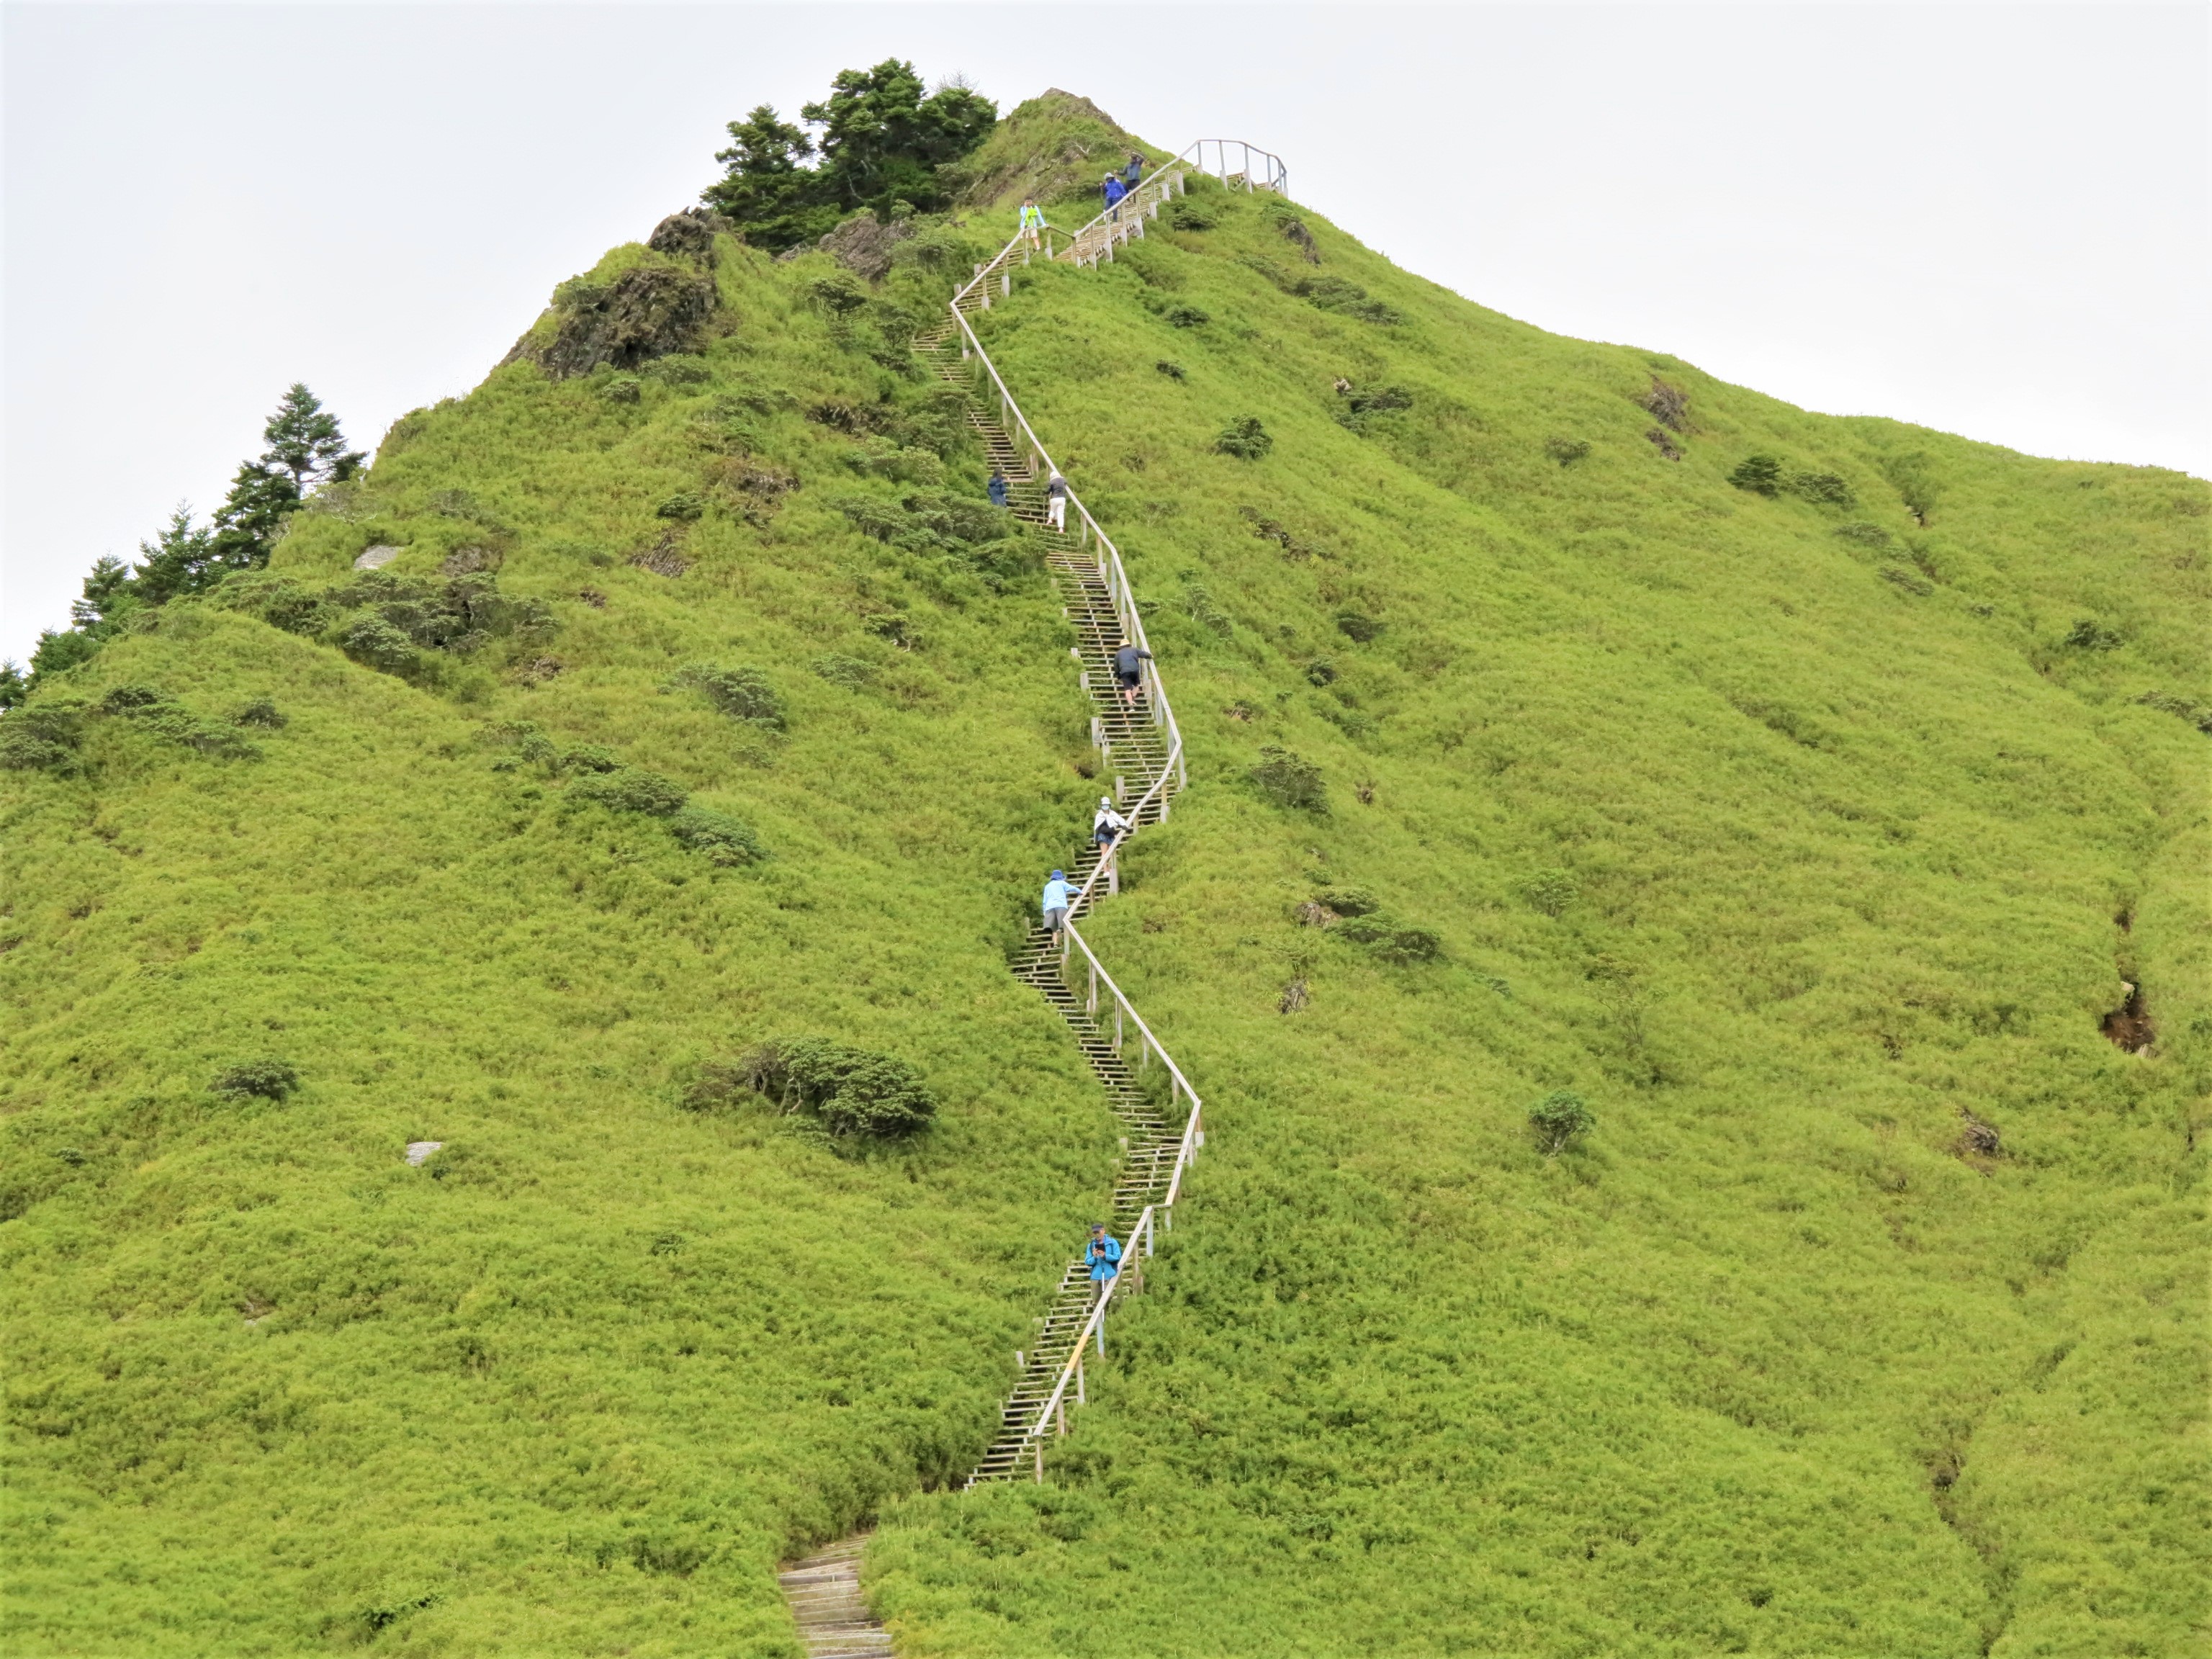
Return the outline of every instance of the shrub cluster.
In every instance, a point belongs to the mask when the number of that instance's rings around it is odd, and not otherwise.
[[[1318,765],[1281,746],[1269,745],[1261,749],[1261,762],[1252,769],[1249,775],[1264,795],[1280,806],[1324,814],[1328,811],[1326,786]]]
[[[782,697],[761,671],[749,667],[732,667],[707,664],[690,664],[679,670],[669,684],[668,690],[696,689],[719,713],[768,730],[781,732],[787,727],[787,716]]]
[[[747,1091],[769,1098],[785,1114],[808,1114],[832,1135],[890,1139],[909,1135],[927,1127],[937,1112],[938,1102],[915,1067],[894,1057],[819,1037],[781,1037],[758,1044],[734,1063],[708,1066],[684,1097],[691,1110],[723,1109]]]
[[[1218,435],[1214,447],[1217,452],[1245,459],[1256,459],[1266,456],[1272,450],[1273,440],[1256,416],[1246,416],[1231,420]]]
[[[1022,539],[1019,520],[986,502],[939,490],[921,490],[892,503],[876,497],[848,496],[832,502],[858,529],[885,544],[974,574],[994,592],[1006,592],[1032,568],[1031,556]]]
[[[1529,1122],[1535,1132],[1541,1148],[1547,1156],[1555,1156],[1594,1129],[1596,1119],[1582,1097],[1571,1091],[1562,1090],[1551,1092],[1529,1112]]]
[[[210,1089],[216,1093],[244,1097],[258,1097],[281,1103],[297,1089],[300,1076],[295,1066],[280,1059],[263,1058],[233,1064],[216,1074],[210,1083]]]
[[[249,705],[227,723],[205,720],[155,687],[127,684],[112,688],[93,703],[70,699],[46,699],[16,710],[0,723],[0,769],[70,772],[77,765],[83,744],[93,724],[114,720],[205,757],[234,759],[258,759],[260,750],[235,727],[242,724],[281,726],[284,719],[265,698]]]

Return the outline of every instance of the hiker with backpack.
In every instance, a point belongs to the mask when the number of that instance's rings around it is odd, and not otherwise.
[[[1064,534],[1066,514],[1070,493],[1069,486],[1064,477],[1055,470],[1051,475],[1047,485],[1048,523],[1054,532]]]
[[[994,468],[986,487],[988,497],[994,507],[1006,508],[1009,503],[1010,484],[1001,470]]]
[[[1102,1302],[1112,1294],[1123,1252],[1121,1243],[1106,1232],[1103,1224],[1094,1223],[1083,1255],[1097,1298]]]
[[[1114,653],[1114,669],[1125,705],[1133,708],[1137,701],[1143,678],[1142,662],[1152,659],[1152,653],[1138,647],[1125,638]]]
[[[1055,941],[1066,924],[1073,892],[1062,871],[1054,869],[1042,889],[1042,908],[1044,927]]]
[[[1025,235],[1030,248],[1039,247],[1041,234],[1046,226],[1045,216],[1033,198],[1024,198],[1020,211],[1018,235]]]
[[[1094,843],[1110,851],[1129,830],[1129,821],[1115,811],[1110,796],[1101,795],[1094,819],[1092,833]]]

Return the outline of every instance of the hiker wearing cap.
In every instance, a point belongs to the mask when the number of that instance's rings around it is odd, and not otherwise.
[[[1110,796],[1101,795],[1094,817],[1093,830],[1094,844],[1110,849],[1129,829],[1128,820],[1115,811]]]
[[[1103,1301],[1112,1293],[1122,1254],[1122,1245],[1106,1232],[1103,1224],[1094,1223],[1085,1249],[1084,1257],[1097,1299]]]
[[[1134,708],[1142,680],[1142,662],[1152,659],[1152,653],[1124,639],[1114,654],[1115,674],[1121,688],[1122,699],[1126,705]]]
[[[1046,224],[1045,216],[1033,198],[1024,198],[1021,207],[1017,234],[1024,235],[1032,249],[1039,246],[1041,234]]]
[[[1132,152],[1122,175],[1126,189],[1133,191],[1140,182],[1145,159],[1140,153]]]
[[[1063,477],[1055,471],[1050,475],[1046,489],[1048,526],[1056,532],[1065,533],[1065,518],[1071,489]]]
[[[1061,870],[1054,869],[1042,889],[1042,907],[1044,927],[1056,939],[1066,923],[1073,892]]]

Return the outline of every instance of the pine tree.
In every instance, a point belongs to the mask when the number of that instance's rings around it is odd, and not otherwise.
[[[924,98],[923,83],[911,64],[891,58],[867,70],[848,70],[836,76],[828,100],[803,106],[802,120],[823,129],[818,144],[765,104],[727,128],[734,144],[716,155],[726,175],[703,192],[704,198],[730,217],[754,245],[779,251],[819,235],[858,208],[871,208],[887,218],[901,207],[933,211],[950,200],[940,169],[971,152],[988,134],[996,120],[996,106],[963,85],[945,85]]]
[[[715,155],[727,167],[725,178],[702,192],[703,198],[742,227],[750,240],[764,247],[780,249],[805,239],[821,215],[818,208],[810,213],[811,197],[819,181],[804,165],[815,155],[811,143],[801,127],[783,123],[772,106],[757,106],[744,121],[727,124],[732,146]]]
[[[154,540],[139,544],[140,560],[131,585],[143,602],[157,605],[179,594],[197,592],[217,581],[227,570],[216,559],[212,527],[194,526],[190,505],[179,502],[169,521]]]
[[[362,453],[348,451],[337,417],[325,410],[303,383],[293,383],[264,426],[264,435],[267,447],[259,459],[262,468],[286,472],[290,477],[295,500],[301,499],[322,483],[347,481],[360,471],[367,458]]]
[[[225,569],[255,568],[265,564],[288,516],[300,506],[302,495],[289,471],[270,466],[265,460],[242,462],[225,500],[215,514],[210,560]]]

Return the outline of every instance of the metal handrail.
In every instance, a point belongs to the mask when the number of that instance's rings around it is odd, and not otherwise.
[[[1141,619],[1137,612],[1120,552],[1070,485],[1068,496],[1087,541],[1094,538],[1102,550],[1101,564],[1125,637],[1146,651],[1150,651]],[[977,358],[1000,395],[1003,406],[1033,452],[1039,467],[1048,477],[1060,471],[982,346],[966,315],[955,304],[951,309],[969,353]],[[1181,738],[1172,710],[1154,665],[1145,676],[1152,696],[1156,722],[1165,726],[1172,749],[1180,750]]]
[[[1287,196],[1287,169],[1280,157],[1241,140],[1200,139],[1188,145],[1177,159],[1195,167],[1200,171],[1222,178],[1224,183],[1233,178],[1243,177],[1248,191],[1261,186]],[[1243,154],[1243,166],[1237,173],[1230,172],[1226,149],[1234,143]],[[1208,167],[1204,159],[1207,145],[1213,146],[1220,158],[1219,168]],[[1266,163],[1267,176],[1255,180],[1252,171],[1255,157]]]
[[[1145,1055],[1158,1054],[1170,1077],[1170,1106],[1187,1097],[1190,1109],[1170,1166],[1164,1198],[1146,1206],[1131,1228],[1123,1261],[1153,1253],[1161,1221],[1170,1222],[1183,1180],[1203,1143],[1202,1101],[1181,1069],[1073,923],[1117,860],[1121,841],[1140,832],[1142,815],[1157,798],[1164,819],[1169,793],[1188,781],[1182,738],[1155,662],[1144,675],[1153,724],[1164,727],[1169,747],[1158,772],[1129,813],[1129,830],[1100,857],[1070,905],[1063,931],[1062,961],[1068,944],[1081,951],[1092,976],[1090,1011],[1097,1014],[1097,986],[1103,981],[1116,1013],[1116,1052],[1122,1020],[1135,1024]],[[979,339],[963,306],[989,308],[991,278],[1000,276],[1001,293],[1011,294],[1011,276],[1004,274],[1026,239],[1019,232],[957,290],[948,308],[963,343],[963,358],[973,356],[1000,394],[1002,410],[1027,446],[1032,476],[1058,476],[1059,470]],[[1042,1478],[1042,1437],[1057,1420],[1064,1432],[1066,1398],[1072,1383],[1082,1404],[1085,1349],[1095,1341],[1103,1357],[1106,1313],[1128,1274],[1119,1270],[1091,1308],[1051,1390],[1020,1436],[1035,1449],[1039,1480]],[[1141,234],[1143,220],[1188,184],[1179,157],[1119,204],[1126,220],[1108,210],[1072,235],[1065,250],[1046,255],[1082,264],[1087,243],[1103,242],[1109,258],[1115,241]],[[1149,643],[1120,550],[1070,485],[1068,491],[1082,544],[1097,544],[1099,575],[1114,605],[1122,638],[1149,653]],[[1252,159],[1255,155],[1268,164],[1267,187],[1286,191],[1287,174],[1279,158],[1246,145],[1244,182],[1253,189]],[[1200,141],[1190,147],[1202,168],[1206,143],[1216,144],[1226,177],[1225,141]]]
[[[1157,1054],[1168,1069],[1173,1085],[1191,1099],[1194,1118],[1200,1103],[1199,1097],[1155,1034],[1113,980],[1071,921],[1063,926],[1063,931],[1082,952],[1098,979],[1137,1030],[1152,1053]]]
[[[1069,916],[1080,915],[1089,902],[1093,889],[1117,857],[1121,841],[1133,837],[1139,830],[1142,811],[1158,796],[1161,797],[1164,818],[1164,791],[1170,779],[1176,775],[1182,763],[1182,740],[1177,737],[1152,784],[1127,812],[1128,826],[1126,834],[1109,847],[1069,902]]]

